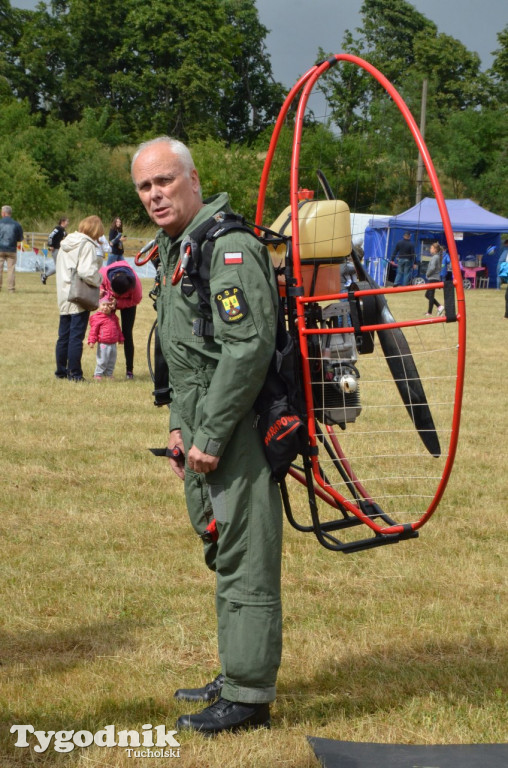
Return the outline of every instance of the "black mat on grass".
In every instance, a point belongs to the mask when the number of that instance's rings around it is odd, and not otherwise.
[[[508,768],[508,744],[435,745],[409,745],[344,742],[320,738],[308,737],[309,742],[323,768]]]

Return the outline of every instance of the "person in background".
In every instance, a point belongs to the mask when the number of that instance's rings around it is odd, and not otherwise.
[[[65,216],[60,218],[58,223],[48,237],[48,246],[53,259],[53,264],[42,272],[40,278],[42,283],[45,285],[47,281],[47,278],[56,273],[56,265],[59,248],[62,240],[67,236],[66,227],[68,223],[68,217]]]
[[[405,231],[401,240],[396,243],[392,257],[392,263],[396,263],[397,270],[394,282],[394,287],[399,286],[405,286],[409,285],[412,276],[412,272],[416,257],[414,247],[411,238],[411,232]]]
[[[357,280],[357,277],[355,267],[353,263],[347,259],[347,260],[340,264],[341,286],[341,290],[344,288],[348,288],[351,284]],[[358,251],[355,252],[358,254]]]
[[[23,239],[23,230],[21,224],[12,218],[12,207],[5,205],[1,207],[0,230],[0,291],[2,286],[4,264],[7,263],[7,279],[8,291],[11,293],[15,292],[15,267],[17,259],[17,246]]]
[[[133,331],[136,315],[136,308],[142,298],[142,283],[134,270],[125,260],[101,267],[102,280],[101,295],[112,295],[116,300],[121,319],[121,327],[124,338],[124,350],[126,365],[126,379],[133,379],[134,353]]]
[[[100,381],[103,377],[113,378],[117,355],[117,345],[123,343],[124,338],[116,312],[116,299],[112,296],[104,295],[99,304],[99,309],[90,317],[90,329],[88,339],[88,347],[93,348],[97,342],[96,367],[93,378]]]
[[[207,734],[270,726],[270,703],[274,700],[282,646],[282,614],[280,588],[282,533],[282,508],[279,488],[271,473],[254,420],[253,404],[262,387],[274,351],[278,302],[277,286],[266,248],[246,232],[231,232],[218,239],[211,255],[210,282],[213,329],[199,327],[204,318],[199,297],[186,277],[173,281],[183,239],[218,212],[231,210],[226,192],[202,201],[199,176],[187,146],[166,136],[140,145],[132,160],[132,175],[139,197],[152,221],[160,228],[156,236],[164,276],[157,299],[158,325],[162,350],[168,364],[173,394],[171,406],[168,443],[170,468],[183,481],[190,520],[204,545],[205,562],[216,573],[216,604],[221,674],[201,688],[179,688],[174,695],[179,700],[208,703],[204,711],[179,717],[176,729],[190,729]],[[214,517],[217,535],[206,529]],[[229,303],[230,292],[234,292],[235,303]]]
[[[101,283],[101,275],[99,271],[102,262],[97,257],[97,241],[104,232],[102,221],[98,216],[93,215],[81,220],[77,231],[70,234],[61,241],[56,270],[57,295],[60,317],[56,350],[56,378],[79,382],[84,381],[81,363],[84,339],[90,313],[77,304],[68,300],[73,270],[77,271],[78,276],[89,285],[99,287]]]
[[[109,247],[110,249],[109,243],[105,235],[102,235],[97,242],[98,245],[97,250],[97,256],[103,260],[108,258],[109,251]]]
[[[501,253],[497,264],[496,275],[496,286],[499,291],[503,282],[508,282],[508,239],[506,239],[503,245],[503,249]]]
[[[436,283],[441,281],[440,275],[441,271],[442,247],[438,242],[434,242],[430,247],[430,253],[431,257],[426,270],[426,278],[428,283]],[[428,301],[428,310],[425,316],[427,317],[431,317],[433,312],[433,307],[436,306],[438,316],[441,316],[444,312],[444,306],[439,304],[439,303],[435,298],[435,289],[429,288],[425,293],[425,297]]]
[[[441,264],[440,277],[441,281],[449,281],[453,279],[453,275],[450,255],[447,250],[443,248],[441,256]]]
[[[113,263],[120,260],[124,260],[124,247],[123,243],[125,239],[125,235],[123,233],[123,224],[120,217],[115,217],[112,221],[108,239],[110,250],[107,262],[108,266]]]

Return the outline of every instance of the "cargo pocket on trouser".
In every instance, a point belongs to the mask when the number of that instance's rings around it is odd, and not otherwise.
[[[195,531],[201,537],[204,533],[207,526],[213,518],[213,511],[206,482],[202,475],[186,468],[185,475],[185,491],[187,507],[190,520]],[[215,571],[216,552],[217,548],[215,543],[207,541],[203,539],[204,557],[206,564],[210,570]]]
[[[218,524],[228,522],[226,496],[226,491],[224,485],[212,484],[207,485],[214,516]]]
[[[280,600],[268,601],[256,601],[252,600],[229,600],[227,606],[227,624],[225,642],[222,646],[224,650],[223,663],[223,673],[235,684],[242,687],[267,688],[275,685],[277,674],[281,659],[282,643],[282,633],[281,604]]]

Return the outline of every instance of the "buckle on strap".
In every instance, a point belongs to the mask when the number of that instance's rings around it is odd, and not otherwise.
[[[209,336],[214,336],[214,329],[213,322],[206,320],[203,318],[198,318],[193,320],[192,325],[192,329],[193,335],[198,337]]]

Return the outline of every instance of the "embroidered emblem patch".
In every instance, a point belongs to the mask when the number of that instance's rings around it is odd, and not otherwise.
[[[231,323],[238,322],[245,318],[248,313],[248,307],[242,290],[236,287],[225,289],[214,296],[219,314],[222,320],[227,323]]]
[[[224,265],[239,264],[243,263],[243,252],[224,252]]]

